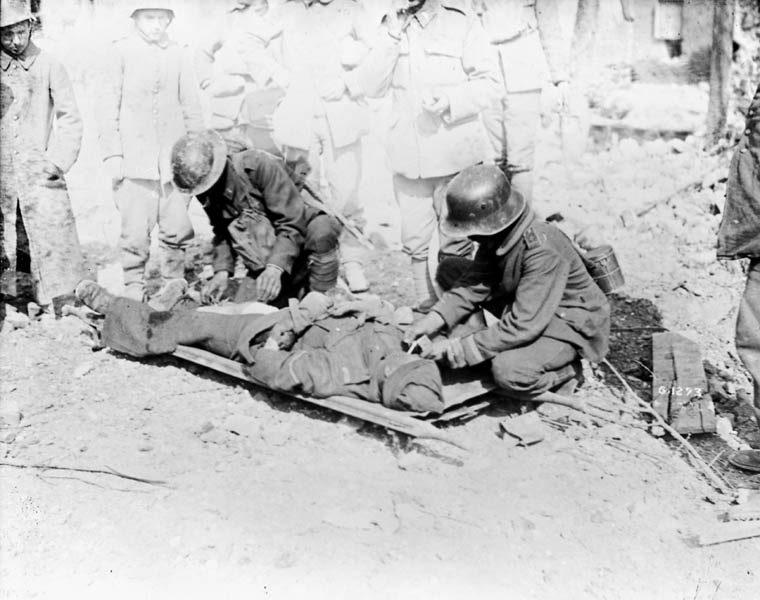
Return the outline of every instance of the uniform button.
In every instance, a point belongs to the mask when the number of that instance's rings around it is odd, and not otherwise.
[[[19,115],[14,115],[13,120],[17,121],[19,119]]]
[[[746,148],[742,148],[740,151],[740,153],[746,153],[747,149]]]
[[[746,129],[745,131],[745,135],[750,135],[752,132],[752,130],[750,129]]]

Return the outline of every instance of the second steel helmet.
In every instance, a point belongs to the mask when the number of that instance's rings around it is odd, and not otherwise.
[[[500,169],[493,165],[475,165],[465,169],[455,176],[448,185],[446,193],[447,214],[441,223],[441,231],[453,237],[466,237],[476,235],[492,235],[505,229],[516,221],[524,212],[526,205],[524,197],[518,192],[512,189],[506,177]]]
[[[221,175],[226,163],[227,146],[221,136],[215,130],[207,130],[197,133],[186,134],[174,144],[171,154],[171,165],[174,184],[179,191],[191,195],[195,195],[205,192],[214,185]]]

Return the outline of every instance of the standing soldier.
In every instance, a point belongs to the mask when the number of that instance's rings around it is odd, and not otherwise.
[[[759,85],[747,112],[745,132],[733,157],[730,167],[724,215],[718,234],[717,253],[719,258],[731,260],[749,258],[749,265],[745,289],[739,308],[736,326],[736,347],[740,358],[750,375],[753,385],[754,404],[756,415],[760,420],[760,87]],[[731,459],[734,465],[760,472],[760,449],[739,454]]]
[[[66,189],[64,175],[77,159],[81,146],[82,125],[73,90],[66,71],[58,61],[31,42],[32,16],[27,0],[3,0],[1,4],[0,27],[2,82],[2,124],[0,128],[1,197],[0,210],[0,244],[8,246],[5,267],[12,268],[17,257],[17,248],[28,240],[32,276],[36,300],[43,309],[52,309],[59,316],[62,305],[73,299],[74,288],[84,274],[83,261],[70,201]]]
[[[209,104],[210,112],[210,127],[220,133],[231,153],[253,148],[275,153],[279,152],[273,140],[272,115],[284,95],[284,88],[269,77],[271,67],[267,68],[258,49],[269,44],[281,31],[272,21],[267,0],[228,0],[215,30],[207,39],[199,44],[196,67],[200,87]],[[267,56],[264,50],[263,55],[274,65],[274,58]],[[251,55],[257,57],[252,62]]]
[[[559,15],[558,0],[474,0],[489,42],[495,47],[502,84],[502,97],[484,113],[484,120],[497,162],[510,179],[512,186],[530,202],[532,198],[533,179],[532,174],[536,138],[541,116],[541,91],[548,77],[556,87],[563,102],[566,95],[568,78],[567,48],[562,44],[563,36]]]
[[[446,185],[456,173],[468,166],[491,159],[488,141],[479,114],[495,102],[498,94],[497,65],[481,26],[466,0],[409,0],[385,15],[379,38],[361,68],[360,79],[368,96],[377,97],[391,91],[393,98],[388,144],[395,196],[402,215],[401,232],[403,249],[411,258],[417,309],[424,312],[432,306],[436,298],[427,262],[430,244],[443,210]],[[452,255],[467,256],[473,247],[467,240],[454,240],[440,232],[440,258]]]
[[[281,27],[281,33],[267,41],[254,33],[250,35],[249,63],[251,72],[258,74],[262,84],[270,83],[287,89],[284,98],[273,115],[274,139],[288,163],[297,163],[299,158],[308,160],[313,175],[325,181],[335,209],[361,228],[364,224],[363,209],[358,193],[362,172],[362,139],[368,130],[368,110],[363,95],[354,82],[355,73],[368,51],[368,21],[360,4],[354,0],[286,0],[278,11],[277,20]],[[341,239],[341,261],[348,286],[352,292],[367,291],[368,284],[363,272],[361,247],[352,236],[345,233]]]
[[[184,55],[183,49],[168,38],[166,31],[175,16],[170,3],[144,1],[137,4],[131,14],[135,27],[128,36],[115,42],[107,61],[100,94],[96,107],[100,128],[100,141],[103,158],[113,183],[115,199],[121,218],[120,252],[125,284],[125,296],[142,301],[145,294],[145,268],[149,257],[151,232],[158,223],[161,254],[161,274],[165,286],[172,281],[184,279],[184,257],[186,245],[194,236],[187,210],[190,196],[179,193],[171,184],[170,152],[173,144],[185,133],[203,130],[203,120],[198,90],[191,63]]]

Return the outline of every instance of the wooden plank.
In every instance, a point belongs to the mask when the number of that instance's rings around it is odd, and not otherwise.
[[[382,405],[354,398],[341,396],[333,396],[329,398],[317,398],[296,394],[283,394],[290,397],[323,407],[415,437],[440,440],[467,450],[468,446],[454,436],[403,412],[390,409]],[[246,373],[243,365],[201,349],[179,345],[173,354],[177,357],[248,382],[255,384]]]
[[[716,418],[714,406],[708,390],[699,347],[696,342],[685,335],[675,332],[653,334],[653,408],[680,433],[710,433],[716,430]]]
[[[652,355],[653,369],[652,392],[652,407],[660,416],[669,422],[670,393],[675,377],[669,331],[664,333],[656,333],[652,335]]]
[[[704,546],[751,538],[760,536],[760,524],[752,522],[730,522],[712,526],[707,529],[700,532],[698,536],[698,542],[700,546]]]

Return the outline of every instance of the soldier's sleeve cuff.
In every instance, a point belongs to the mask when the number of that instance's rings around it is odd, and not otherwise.
[[[478,348],[474,339],[474,335],[470,335],[461,339],[461,342],[467,364],[471,366],[479,364],[487,360],[487,359]]]

